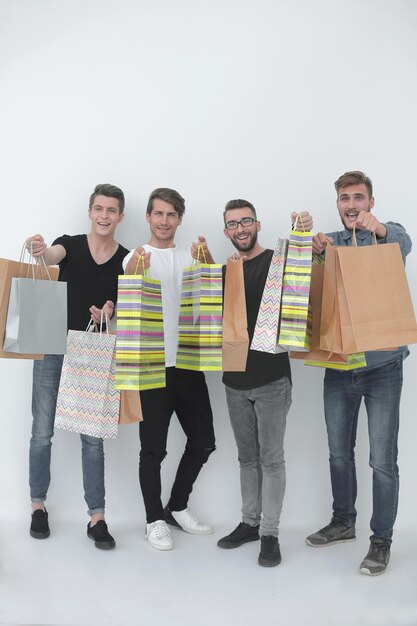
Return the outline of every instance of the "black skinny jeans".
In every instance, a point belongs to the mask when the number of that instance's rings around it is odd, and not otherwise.
[[[195,481],[202,467],[215,447],[215,440],[213,426],[213,417],[204,373],[170,367],[166,369],[166,388],[140,391],[143,419],[139,428],[141,446],[139,468],[139,479],[145,506],[147,523],[164,519],[161,498],[161,486],[160,465],[166,454],[167,437],[171,417],[174,411],[187,438],[185,449],[179,464],[168,505],[171,510],[178,511],[185,509]]]

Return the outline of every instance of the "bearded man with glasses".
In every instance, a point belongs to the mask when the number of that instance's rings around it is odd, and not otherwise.
[[[223,376],[230,419],[238,450],[242,499],[242,520],[232,532],[218,541],[218,546],[226,549],[237,548],[245,543],[261,539],[261,548],[258,560],[259,565],[266,567],[276,566],[282,561],[278,539],[278,529],[285,489],[284,438],[287,414],[291,403],[291,371],[287,352],[276,354],[249,350],[245,372],[224,372]],[[254,206],[246,200],[238,199],[227,202],[224,213],[225,235],[237,250],[236,256],[244,259],[244,277],[249,340],[252,340],[265,284],[274,250],[262,248],[258,241],[261,224],[257,217]],[[301,212],[298,217],[305,230],[311,230],[313,222],[309,212]],[[293,212],[292,221],[297,216]]]

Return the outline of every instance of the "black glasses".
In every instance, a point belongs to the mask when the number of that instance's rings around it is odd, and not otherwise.
[[[249,217],[245,217],[238,221],[234,220],[226,222],[224,227],[228,230],[233,230],[237,229],[240,224],[243,227],[248,227],[253,225],[253,223],[257,221],[255,218]]]

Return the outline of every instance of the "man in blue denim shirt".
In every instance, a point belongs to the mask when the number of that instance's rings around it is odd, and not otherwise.
[[[361,573],[373,576],[384,572],[389,561],[393,530],[398,505],[399,477],[397,461],[397,449],[403,361],[408,354],[407,346],[391,351],[375,351],[366,353],[367,367],[344,372],[326,368],[324,380],[324,404],[330,454],[330,468],[333,499],[333,515],[330,523],[306,539],[307,544],[313,547],[321,547],[355,540],[356,502],[357,489],[354,452],[359,409],[363,397],[367,411],[370,448],[370,465],[373,471],[373,510],[370,524],[372,532],[369,551],[360,566]],[[319,254],[324,252],[327,243],[338,246],[352,246],[352,230],[355,225],[358,246],[370,245],[374,233],[378,244],[398,242],[404,261],[412,246],[410,238],[402,226],[393,222],[381,223],[371,212],[374,206],[371,181],[363,172],[355,171],[345,173],[335,183],[337,194],[337,206],[345,230],[327,234],[319,233],[313,237],[313,253]]]

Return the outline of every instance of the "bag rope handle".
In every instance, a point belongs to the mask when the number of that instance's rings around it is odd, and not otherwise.
[[[35,280],[35,266],[38,265],[40,266],[40,272],[43,280],[43,270],[45,269],[46,273],[48,277],[49,281],[52,281],[48,268],[43,255],[41,255],[37,258],[34,257],[33,252],[33,241],[30,242],[29,261],[26,276],[26,278],[29,278],[29,273],[30,269],[29,266],[31,266],[32,274],[32,279]],[[22,247],[19,260],[19,263],[23,264],[25,259],[26,249],[26,241]]]
[[[100,312],[100,323],[98,327],[97,323],[92,319],[94,318],[90,318],[89,322],[86,329],[86,332],[99,332],[100,336],[102,336],[103,332],[103,328],[104,322],[106,325],[106,334],[109,335],[108,324],[109,326],[109,319],[107,313],[105,316],[105,320],[103,320],[104,315],[103,313],[103,309],[101,309]]]
[[[141,261],[142,263],[142,275],[146,277],[147,271],[145,268],[145,266],[144,255],[139,255],[138,258],[135,268],[135,270],[134,274],[137,275],[138,273],[138,268]]]
[[[356,228],[354,223],[352,231],[352,247],[358,247],[356,233]],[[377,245],[376,233],[371,233],[372,243],[372,245]]]
[[[197,247],[197,257],[195,260],[196,264],[201,263],[207,264],[206,254],[205,253],[204,249],[203,244],[199,243]],[[200,254],[202,255],[203,261],[200,260]]]

